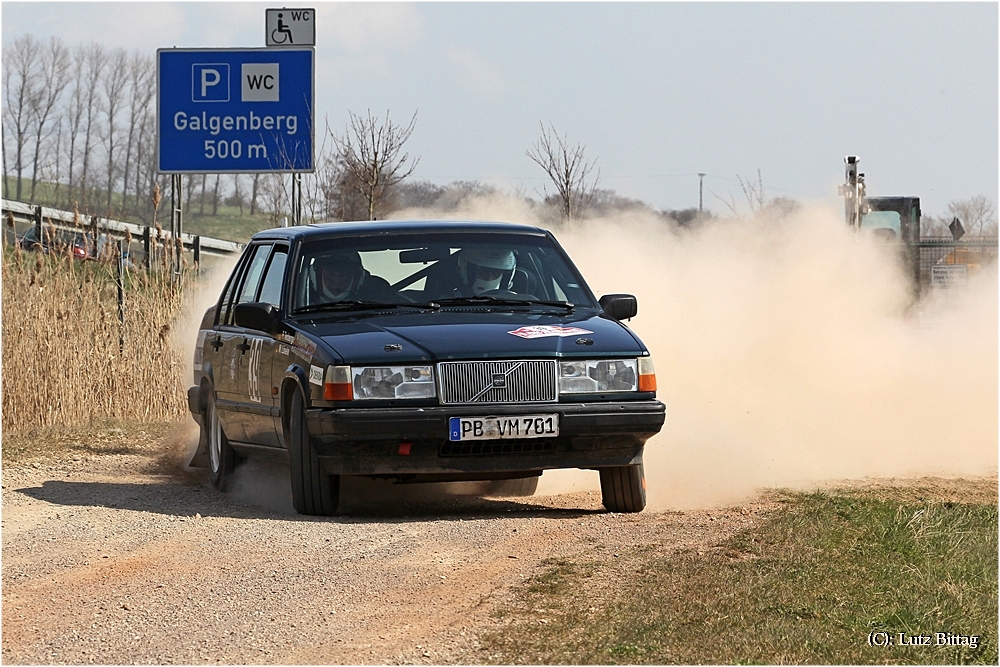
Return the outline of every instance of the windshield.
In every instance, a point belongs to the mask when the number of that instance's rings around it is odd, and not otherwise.
[[[899,234],[901,227],[901,218],[899,213],[895,211],[873,211],[863,215],[861,223],[861,228],[870,230],[881,229],[891,230],[897,234]]]
[[[437,233],[375,237],[337,238],[304,243],[297,264],[292,306],[292,313],[382,304],[443,306],[475,303],[536,306],[571,303],[577,306],[594,307],[593,300],[578,274],[548,238],[513,234]]]

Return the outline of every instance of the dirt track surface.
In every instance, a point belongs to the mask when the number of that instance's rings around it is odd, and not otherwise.
[[[345,483],[348,516],[332,518],[299,517],[291,509],[286,470],[276,464],[243,471],[235,492],[223,496],[210,488],[203,474],[186,472],[170,457],[107,455],[3,468],[3,590],[2,657],[3,663],[194,664],[352,664],[477,663],[486,660],[476,636],[498,624],[494,611],[512,596],[512,587],[545,570],[544,559],[602,552],[613,566],[618,551],[648,544],[666,550],[713,543],[759,519],[769,508],[751,504],[740,509],[681,513],[608,514],[594,492],[500,500],[450,495],[438,485],[399,487],[364,480]]]

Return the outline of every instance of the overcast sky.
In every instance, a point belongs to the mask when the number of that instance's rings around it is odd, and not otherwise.
[[[404,124],[418,110],[416,128],[407,148],[421,160],[412,178],[444,184],[456,180],[479,180],[536,194],[546,185],[542,171],[524,155],[539,135],[539,122],[551,123],[598,162],[600,185],[668,210],[698,206],[698,172],[705,172],[705,206],[721,213],[727,210],[717,197],[743,199],[737,177],[755,178],[759,168],[767,194],[805,199],[833,198],[843,177],[843,156],[859,154],[871,195],[919,195],[925,214],[942,215],[949,201],[983,194],[998,200],[998,3],[414,3],[304,3],[291,6],[317,8],[316,122],[343,132],[348,111],[385,114]],[[69,46],[90,41],[154,54],[158,47],[263,47],[265,10],[281,3],[180,3],[2,2],[2,38],[5,45],[24,34],[60,36]]]

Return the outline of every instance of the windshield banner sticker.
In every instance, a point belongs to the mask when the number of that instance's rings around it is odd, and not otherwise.
[[[556,336],[559,337],[564,337],[585,334],[592,334],[594,332],[578,327],[569,327],[542,325],[536,326],[525,326],[512,331],[508,331],[509,334],[526,339],[531,339]]]

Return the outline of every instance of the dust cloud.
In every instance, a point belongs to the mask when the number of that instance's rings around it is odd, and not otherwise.
[[[971,277],[967,289],[939,291],[911,308],[905,275],[880,244],[846,229],[836,202],[808,204],[790,214],[716,219],[696,229],[678,231],[650,215],[624,213],[553,230],[598,296],[615,291],[636,294],[640,313],[629,324],[649,347],[657,367],[658,397],[667,404],[668,419],[662,432],[648,442],[644,456],[650,509],[688,509],[736,502],[765,487],[809,488],[832,480],[895,476],[957,476],[995,474],[997,468],[998,422],[997,274],[995,265]],[[496,219],[541,224],[522,205],[500,200],[471,202],[460,211],[442,212],[442,217]],[[596,472],[552,471],[542,477],[538,494],[598,489]]]

